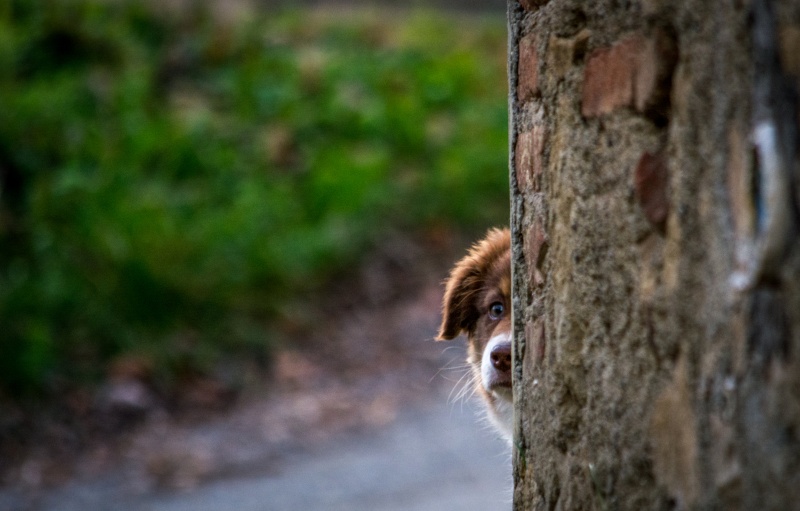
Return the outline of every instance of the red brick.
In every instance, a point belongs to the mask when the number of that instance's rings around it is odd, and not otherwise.
[[[643,42],[642,36],[634,35],[609,47],[597,49],[590,54],[584,71],[581,113],[586,117],[592,117],[610,113],[619,107],[632,105],[634,98],[634,92],[635,74],[641,46]]]
[[[530,34],[520,39],[518,50],[518,74],[517,95],[518,101],[526,101],[539,94],[538,75],[538,56],[535,44],[535,39],[533,34]]]
[[[653,37],[646,38],[640,34],[633,34],[609,47],[597,49],[589,55],[584,73],[581,113],[587,118],[610,113],[617,108],[635,106],[638,111],[646,112],[668,97],[669,81],[677,59],[677,51],[673,40],[662,32],[656,32]]]
[[[543,220],[536,220],[528,231],[526,252],[528,265],[531,272],[536,269],[541,268],[549,246],[549,241],[543,225]],[[531,278],[532,283],[535,279]]]
[[[653,154],[645,151],[641,156],[634,173],[634,186],[636,198],[649,222],[662,231],[669,211],[669,175],[668,166],[663,153]]]

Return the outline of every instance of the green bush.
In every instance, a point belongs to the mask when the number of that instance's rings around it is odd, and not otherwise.
[[[507,221],[507,138],[504,19],[463,20],[429,12],[408,13],[390,20],[368,13],[332,16],[306,11],[246,15],[233,20],[213,16],[213,8],[161,11],[140,3],[93,1],[0,1],[0,321],[0,385],[12,393],[39,392],[67,382],[91,382],[111,358],[127,353],[146,353],[168,374],[185,367],[202,370],[224,353],[268,353],[274,343],[268,325],[297,297],[349,265],[388,228],[412,230],[431,224],[471,230]]]

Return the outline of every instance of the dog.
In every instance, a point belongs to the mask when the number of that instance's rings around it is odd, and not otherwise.
[[[491,229],[485,238],[474,245],[465,257],[454,266],[446,283],[442,311],[442,322],[436,340],[452,340],[464,332],[468,339],[468,353],[467,360],[477,393],[482,396],[487,406],[488,416],[505,440],[510,443],[512,436],[513,404],[511,372],[511,268],[510,233],[508,229]]]

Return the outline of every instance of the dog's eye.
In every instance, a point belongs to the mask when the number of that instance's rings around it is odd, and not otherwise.
[[[503,316],[504,312],[504,305],[500,302],[495,302],[490,305],[489,311],[489,317],[494,320],[498,320]]]

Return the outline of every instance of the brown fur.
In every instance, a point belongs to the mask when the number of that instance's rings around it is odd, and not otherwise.
[[[505,399],[510,402],[510,371],[501,375],[500,379],[502,388],[495,392],[488,390],[482,381],[481,364],[487,344],[494,336],[510,333],[511,321],[510,233],[508,229],[491,229],[483,240],[475,244],[464,258],[455,265],[447,281],[443,302],[443,317],[437,340],[450,340],[465,332],[468,338],[468,362],[473,373],[476,389],[488,404],[493,419],[502,423],[498,410],[499,400]],[[499,302],[503,304],[504,312],[500,318],[492,318],[489,313],[491,305]]]

